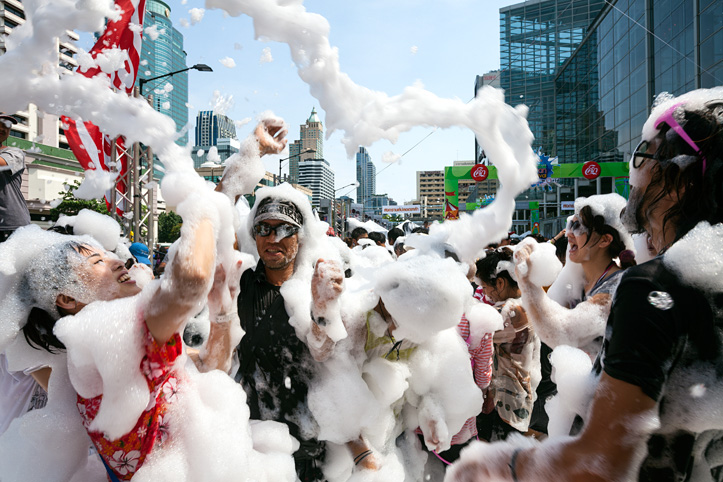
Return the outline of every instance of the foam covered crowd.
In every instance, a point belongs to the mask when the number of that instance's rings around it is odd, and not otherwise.
[[[287,123],[266,112],[239,152],[228,159],[218,185],[202,179],[193,169],[189,150],[178,146],[174,123],[141,100],[110,90],[107,80],[60,73],[45,60],[66,30],[98,31],[117,14],[108,2],[37,1],[25,24],[10,35],[0,63],[28,83],[0,79],[0,106],[11,113],[33,101],[42,110],[94,122],[102,131],[151,146],[165,172],[161,185],[164,200],[183,220],[179,239],[169,247],[161,272],[153,270],[149,247],[126,239],[114,218],[90,211],[60,217],[49,230],[31,224],[27,213],[4,214],[26,206],[3,199],[0,252],[0,475],[2,481],[565,481],[723,481],[723,87],[697,90],[678,96],[658,94],[629,163],[630,195],[606,194],[576,199],[565,229],[550,238],[510,234],[516,197],[535,183],[537,162],[525,106],[509,107],[501,91],[485,86],[471,103],[438,98],[416,84],[394,98],[359,86],[339,70],[338,52],[328,44],[328,24],[296,2],[207,1],[207,6],[253,17],[257,36],[289,44],[300,74],[320,101],[330,131],[342,129],[348,153],[423,124],[471,128],[497,170],[501,186],[490,206],[424,227],[406,223],[390,230],[349,219],[349,239],[336,238],[303,194],[288,184],[254,190],[265,171],[260,157],[285,150]],[[5,145],[0,150],[4,197],[19,193],[24,153]],[[87,176],[81,191],[97,199],[116,182],[110,171]],[[15,118],[1,114],[0,137],[4,143]]]
[[[172,173],[163,180],[163,189],[181,199],[176,208],[183,221],[180,238],[169,249],[163,274],[154,278],[146,247],[127,242],[113,218],[89,211],[62,218],[48,231],[32,225],[17,228],[0,247],[4,316],[0,331],[2,402],[0,462],[2,480],[502,480],[719,480],[721,459],[721,266],[721,148],[723,144],[723,90],[711,88],[676,97],[659,95],[630,164],[630,198],[609,194],[578,198],[565,229],[552,238],[510,235],[491,243],[456,245],[448,222],[422,227],[410,223],[387,231],[355,221],[347,243],[333,235],[312,209],[307,198],[287,184],[258,189],[252,208],[243,196],[257,182],[260,156],[284,149],[286,129],[280,118],[264,118],[216,186],[186,173]]]

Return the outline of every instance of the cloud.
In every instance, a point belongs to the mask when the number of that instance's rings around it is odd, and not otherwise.
[[[418,46],[415,45],[410,48],[410,51],[412,55],[416,55],[418,51]]]
[[[242,50],[243,46],[240,43],[236,42],[235,44],[234,42],[234,49],[237,50]]]
[[[267,47],[263,49],[259,62],[261,64],[273,62],[273,58],[271,52],[271,48]]]
[[[205,9],[201,8],[193,8],[189,10],[190,19],[191,21],[191,25],[195,25],[200,22],[203,18],[205,13]]]
[[[182,17],[179,21],[180,25],[185,28],[187,28],[189,25],[189,23],[187,19],[183,18]]]
[[[236,64],[233,58],[229,57],[225,57],[219,60],[219,62],[223,65],[228,68],[233,68],[237,65]]]
[[[390,151],[388,151],[383,154],[382,158],[382,162],[391,164],[392,163],[398,162],[401,158],[401,156]]]

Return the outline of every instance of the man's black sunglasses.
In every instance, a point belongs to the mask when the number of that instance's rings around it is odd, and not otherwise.
[[[281,224],[275,227],[265,223],[260,223],[255,225],[253,229],[254,237],[257,236],[265,237],[269,236],[273,231],[279,240],[292,236],[298,232],[299,228],[290,224]]]

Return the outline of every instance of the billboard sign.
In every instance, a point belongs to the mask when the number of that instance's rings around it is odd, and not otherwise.
[[[382,214],[396,214],[400,215],[405,214],[417,214],[421,213],[421,205],[396,205],[394,206],[382,206]]]

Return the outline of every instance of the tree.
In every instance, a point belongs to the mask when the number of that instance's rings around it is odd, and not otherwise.
[[[404,219],[402,216],[395,214],[386,214],[382,215],[383,219],[387,220],[393,223],[400,223],[404,221]]]
[[[80,187],[80,180],[75,180],[72,185],[66,184],[67,190],[60,192],[62,199],[61,203],[50,211],[50,216],[53,221],[57,221],[60,215],[73,216],[77,215],[82,209],[88,209],[102,214],[109,215],[105,201],[96,199],[86,200],[76,198],[74,192]]]
[[[158,242],[165,243],[171,243],[177,240],[180,236],[180,229],[183,221],[179,215],[171,211],[160,213],[158,217]]]

